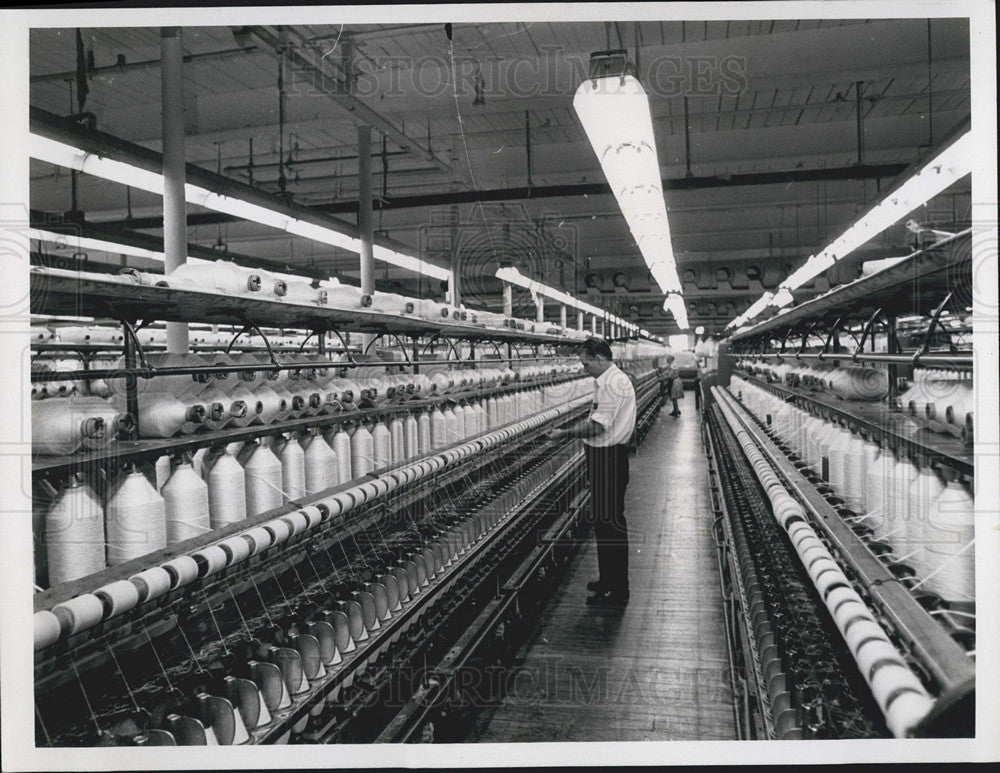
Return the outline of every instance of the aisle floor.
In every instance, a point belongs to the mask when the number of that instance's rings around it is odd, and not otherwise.
[[[521,655],[501,705],[483,710],[470,740],[484,742],[694,740],[735,739],[718,569],[710,529],[711,516],[707,471],[692,391],[681,402],[682,417],[669,417],[669,406],[662,410],[636,456],[632,457],[625,512],[630,534],[630,603],[623,609],[588,607],[586,583],[597,576],[596,550],[592,538],[582,546],[546,608],[539,631]]]

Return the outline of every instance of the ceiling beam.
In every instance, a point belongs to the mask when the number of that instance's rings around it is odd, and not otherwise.
[[[451,172],[450,166],[439,159],[433,152],[405,134],[397,126],[346,90],[345,85],[332,65],[321,59],[317,65],[301,53],[302,45],[285,45],[280,39],[262,26],[251,26],[247,30],[261,40],[276,58],[287,57],[288,61],[295,66],[315,75],[319,80],[312,84],[339,106],[351,112],[358,121],[368,125],[384,134],[401,149],[415,156],[431,163],[443,171]],[[334,84],[335,88],[325,88],[326,83]],[[294,33],[300,41],[304,42],[298,34]]]
[[[687,177],[662,180],[664,190],[683,190],[841,180],[884,179],[894,178],[907,168],[908,164],[875,164],[818,169],[738,174],[726,176]],[[610,187],[605,183],[585,183],[572,185],[508,188],[480,191],[459,191],[390,198],[385,200],[376,199],[373,203],[374,209],[390,211],[419,207],[431,207],[455,204],[523,200],[591,195],[611,195]],[[219,213],[189,213],[188,225],[204,225],[231,222],[238,219]],[[316,205],[309,208],[322,214],[357,213],[357,202],[340,202],[332,204]],[[130,227],[141,230],[163,228],[162,217],[154,216],[130,220]]]

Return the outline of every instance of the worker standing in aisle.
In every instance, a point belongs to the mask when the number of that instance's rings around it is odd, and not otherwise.
[[[676,417],[680,417],[680,412],[677,400],[683,397],[683,387],[678,371],[672,366],[675,359],[673,355],[667,354],[662,357],[662,364],[659,368],[660,377],[662,380],[664,397],[671,399],[673,409],[669,415]]]
[[[588,603],[623,605],[629,600],[628,559],[628,537],[624,509],[625,490],[629,479],[628,451],[636,420],[636,394],[630,378],[612,362],[612,350],[606,341],[591,338],[584,342],[580,356],[584,369],[596,382],[591,413],[587,419],[570,428],[550,430],[549,436],[555,438],[582,438],[585,446],[587,469],[591,492],[591,510],[598,552],[599,578],[586,586],[595,594],[588,598]]]

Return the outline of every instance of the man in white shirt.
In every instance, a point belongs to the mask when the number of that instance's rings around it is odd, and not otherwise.
[[[629,598],[628,565],[628,539],[624,511],[624,496],[629,477],[628,450],[636,419],[636,400],[634,388],[628,376],[612,363],[612,351],[606,341],[591,338],[584,342],[580,356],[585,371],[595,378],[595,392],[590,416],[573,427],[549,431],[549,436],[556,437],[583,438],[591,493],[591,509],[597,546],[600,578],[587,585],[596,594],[588,599],[588,603],[625,605]]]

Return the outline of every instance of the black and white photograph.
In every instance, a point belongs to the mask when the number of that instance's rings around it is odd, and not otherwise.
[[[0,10],[0,388],[4,407],[0,475],[0,646],[3,770],[106,770],[999,761],[1000,499],[996,6],[983,0],[952,2],[746,2],[250,7],[75,5]]]

